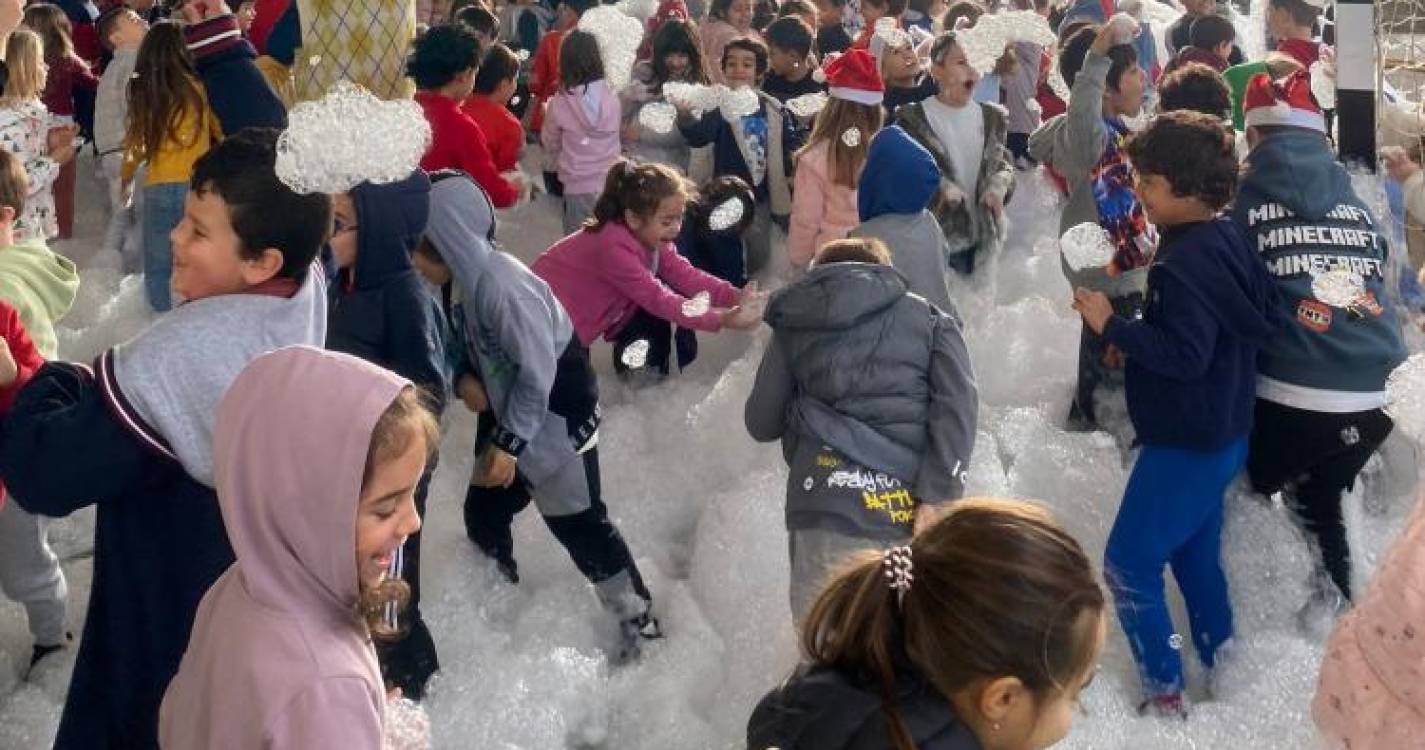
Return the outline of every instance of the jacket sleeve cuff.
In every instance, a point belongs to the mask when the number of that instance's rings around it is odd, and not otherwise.
[[[497,426],[491,438],[491,443],[509,455],[518,458],[529,442],[502,426]]]
[[[236,17],[232,14],[226,14],[205,20],[199,23],[185,27],[184,34],[187,47],[196,63],[230,50],[246,43],[241,33]]]

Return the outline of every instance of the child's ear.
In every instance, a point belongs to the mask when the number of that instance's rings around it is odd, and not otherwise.
[[[275,248],[270,247],[263,250],[256,259],[243,259],[241,266],[241,273],[245,283],[249,286],[255,286],[266,282],[276,277],[281,270],[285,260],[283,253]]]

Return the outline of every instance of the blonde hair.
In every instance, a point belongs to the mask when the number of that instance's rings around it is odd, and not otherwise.
[[[41,95],[45,86],[47,75],[44,59],[44,47],[41,37],[35,32],[28,29],[17,29],[9,37],[4,59],[8,74],[0,102],[11,105],[35,99]]]
[[[795,156],[799,159],[820,142],[827,142],[827,171],[834,184],[855,189],[866,160],[872,138],[882,127],[884,115],[883,108],[878,105],[870,105],[832,98],[816,119],[812,134],[807,143]],[[842,135],[853,127],[861,133],[854,146],[848,145]]]

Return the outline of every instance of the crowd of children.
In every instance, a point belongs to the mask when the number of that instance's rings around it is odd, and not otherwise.
[[[593,1],[390,3],[343,27],[322,4],[260,0],[235,13],[221,0],[0,3],[0,591],[24,606],[33,640],[31,668],[70,643],[66,578],[47,540],[48,519],[95,506],[94,582],[55,747],[389,746],[393,697],[422,700],[441,660],[421,612],[421,528],[448,402],[476,412],[475,467],[462,508],[468,539],[511,585],[521,580],[510,525],[531,501],[617,627],[609,662],[630,662],[664,634],[654,596],[617,524],[600,470],[601,409],[593,346],[611,343],[614,370],[664,377],[696,356],[696,334],[771,328],[744,410],[748,436],[782,445],[792,616],[805,663],[757,704],[747,727],[748,748],[1045,748],[1066,736],[1116,612],[1142,683],[1141,712],[1187,718],[1186,679],[1162,577],[1169,566],[1186,601],[1193,649],[1211,681],[1237,633],[1221,558],[1225,492],[1240,473],[1257,494],[1280,495],[1316,557],[1300,627],[1319,640],[1357,597],[1341,499],[1391,431],[1384,381],[1405,356],[1405,311],[1387,282],[1388,235],[1334,157],[1331,113],[1317,104],[1310,79],[1334,58],[1317,39],[1321,0],[1266,0],[1273,55],[1247,62],[1228,4],[1191,0],[1164,34],[1166,61],[1141,3],[1016,1],[1005,7],[898,0],[712,0],[706,8],[666,0],[647,18],[632,67],[594,27]],[[953,288],[993,267],[1011,230],[1005,213],[1020,173],[1039,168],[1061,198],[1060,234],[1091,226],[1108,256],[1085,263],[1066,238],[1062,262],[1082,324],[1067,429],[1113,428],[1109,401],[1126,402],[1134,464],[1102,556],[1103,587],[1085,549],[1032,502],[963,498],[978,427],[979,390]],[[140,274],[156,322],[87,366],[60,361],[55,329],[80,284],[74,264],[47,246],[72,237],[79,159],[90,140],[110,213],[102,242]],[[335,77],[353,78],[418,121],[419,154],[330,191],[298,187],[284,168],[288,106],[321,98]],[[1351,635],[1368,621],[1409,628],[1377,589],[1336,638],[1314,715],[1342,747],[1369,736],[1347,708],[1387,712],[1356,676],[1371,657]],[[564,236],[527,265],[500,249],[497,211],[530,201],[540,188],[560,203]],[[1425,264],[1425,162],[1419,145],[1387,153],[1387,171],[1405,189],[1411,266]],[[1058,45],[1009,39],[991,69],[970,42],[990,14],[1017,10],[1050,26]],[[1377,587],[1413,585],[1394,563]]]

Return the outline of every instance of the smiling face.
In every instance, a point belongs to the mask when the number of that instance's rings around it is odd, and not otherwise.
[[[189,191],[185,199],[183,218],[170,234],[172,249],[171,287],[175,294],[189,301],[226,294],[238,293],[269,280],[281,269],[283,258],[281,252],[273,248],[265,248],[254,260],[241,256],[241,241],[233,229],[227,203],[212,190]]]
[[[723,67],[724,79],[730,88],[752,87],[758,85],[757,56],[752,51],[743,49],[728,49],[724,51]]]
[[[754,15],[754,0],[733,0],[727,9],[726,18],[727,22],[740,32],[747,32],[751,27]]]
[[[409,536],[419,531],[422,523],[414,503],[414,493],[426,466],[427,447],[423,436],[417,436],[402,454],[373,467],[364,481],[357,511],[355,534],[355,560],[361,587],[368,590],[378,586],[390,568],[396,552]]]
[[[640,216],[631,211],[625,211],[625,223],[636,238],[647,248],[654,249],[664,243],[675,242],[681,229],[686,206],[686,199],[679,194],[663,198],[651,216]]]
[[[912,45],[907,43],[899,47],[885,50],[882,59],[882,76],[885,84],[895,86],[909,86],[914,84],[916,77],[921,71],[920,61]]]
[[[974,88],[980,79],[980,73],[970,66],[965,50],[959,44],[950,46],[942,55],[939,62],[931,64],[930,73],[940,87],[938,97],[943,103],[955,107],[965,106],[971,99]]]

